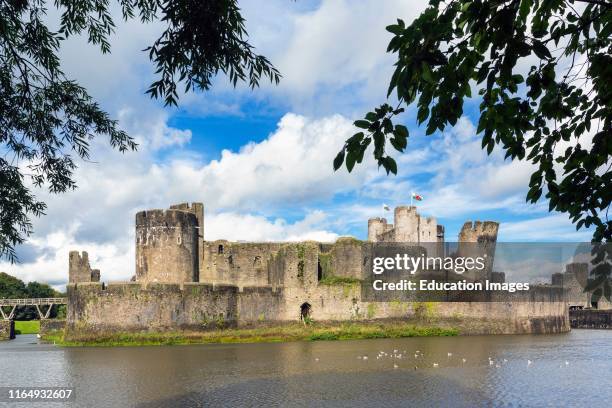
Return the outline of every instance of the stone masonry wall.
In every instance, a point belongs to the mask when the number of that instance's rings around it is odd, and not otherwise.
[[[142,211],[136,214],[136,280],[140,282],[199,282],[199,232],[197,216],[193,212],[172,209],[170,210],[156,210]]]
[[[0,319],[0,341],[6,340],[10,340],[15,338],[14,322],[14,320],[8,320]]]
[[[147,284],[122,282],[120,283],[110,283],[104,287],[99,283],[79,284],[68,284],[67,289],[69,305],[67,316],[67,328],[97,332],[102,331],[120,331],[163,330],[183,328],[205,328],[220,325],[234,325],[237,319],[237,295],[238,289],[234,286],[229,286],[194,283],[185,283],[182,288],[179,284],[151,283]]]

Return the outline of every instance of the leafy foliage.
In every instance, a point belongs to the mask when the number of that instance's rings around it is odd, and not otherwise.
[[[612,148],[611,136],[612,124],[612,58],[610,54],[612,27],[612,3],[591,1],[579,13],[573,6],[574,1],[513,0],[509,1],[451,1],[443,4],[438,0],[432,0],[428,9],[409,26],[401,20],[386,29],[394,35],[387,50],[398,54],[395,71],[390,81],[388,96],[395,92],[400,106],[416,103],[418,124],[425,123],[427,136],[455,124],[462,114],[465,99],[471,97],[474,84],[481,98],[478,132],[483,135],[482,146],[490,153],[498,144],[510,159],[528,160],[539,166],[531,179],[528,200],[535,203],[545,191],[552,210],[567,212],[579,228],[596,226],[595,240],[610,239],[612,231],[612,222],[598,215],[609,208],[612,192],[609,165]],[[406,129],[393,124],[391,118],[404,110],[384,104],[353,124],[368,133],[358,132],[347,141],[333,163],[336,170],[344,163],[349,171],[362,160],[365,150],[374,139],[374,158],[389,172],[395,173],[395,163],[385,152],[387,140],[396,151],[404,152]],[[534,56],[538,60],[524,76],[519,65],[522,60]],[[577,139],[589,133],[593,136],[591,146]]]
[[[386,103],[353,124],[367,132],[360,132],[348,139],[333,163],[336,170],[345,163],[349,172],[362,160],[366,147],[374,140],[374,159],[388,172],[396,173],[396,162],[386,153],[387,141],[400,153],[407,147],[392,120],[400,111],[402,106],[415,105],[418,125],[424,124],[427,136],[454,125],[463,113],[464,103],[476,88],[480,101],[480,115],[477,131],[482,137],[482,147],[490,154],[496,146],[504,150],[506,159],[531,161],[536,168],[530,179],[527,201],[536,203],[544,193],[549,202],[549,210],[567,213],[578,228],[594,226],[593,241],[611,240],[612,222],[607,217],[612,195],[612,175],[610,171],[612,150],[612,40],[612,2],[596,0],[453,0],[447,1],[431,0],[427,9],[408,26],[401,19],[386,28],[392,35],[387,51],[397,54],[397,59],[388,90],[388,97],[395,96],[400,104],[394,111]]]
[[[16,261],[15,247],[33,232],[30,217],[44,214],[46,206],[32,194],[30,183],[40,187],[45,186],[53,193],[61,193],[76,187],[73,175],[78,159],[88,160],[90,142],[96,136],[108,138],[111,146],[122,152],[136,149],[136,144],[81,86],[62,72],[58,52],[63,41],[71,36],[82,34],[103,53],[110,53],[109,37],[115,27],[108,0],[56,0],[52,3],[44,0],[1,0],[0,5],[0,256]],[[246,81],[252,87],[256,87],[264,76],[277,84],[281,76],[265,57],[256,54],[249,43],[242,16],[235,0],[117,0],[125,20],[138,18],[143,22],[159,20],[167,26],[164,32],[146,51],[157,69],[157,78],[146,91],[152,98],[163,98],[166,105],[176,105],[178,99],[177,84],[184,83],[186,92],[193,89],[208,90],[214,76],[220,73],[226,74],[235,87],[239,81]],[[59,28],[54,32],[48,27],[46,15],[49,4],[61,12]]]

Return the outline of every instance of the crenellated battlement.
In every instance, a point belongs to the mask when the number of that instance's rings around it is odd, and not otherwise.
[[[487,241],[492,242],[496,242],[499,228],[499,223],[491,221],[468,221],[463,226],[459,234],[458,242],[482,242]]]

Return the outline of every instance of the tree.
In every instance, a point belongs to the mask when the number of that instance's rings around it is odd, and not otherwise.
[[[65,297],[65,294],[57,291],[45,283],[34,282],[30,282],[26,285],[22,280],[8,274],[4,272],[0,272],[0,299],[19,299],[38,298]],[[15,311],[15,320],[31,320],[40,318],[35,306],[19,306]],[[66,309],[66,305],[54,305],[51,309],[48,317],[55,318],[65,318]],[[10,312],[10,310],[5,310],[5,312]]]
[[[402,19],[386,28],[393,35],[387,50],[397,55],[394,72],[390,80],[387,97],[396,96],[398,104],[394,108],[387,102],[353,123],[361,131],[349,138],[334,160],[333,166],[337,171],[344,163],[349,172],[362,161],[366,150],[373,143],[373,158],[389,173],[397,173],[397,163],[388,153],[388,142],[395,151],[405,152],[409,131],[404,125],[393,123],[393,118],[404,111],[405,107],[415,104],[418,124],[425,124],[427,136],[454,125],[463,113],[464,104],[475,88],[481,104],[477,131],[482,137],[482,147],[490,154],[497,145],[512,160],[528,160],[537,167],[530,179],[527,201],[535,204],[544,193],[549,202],[549,210],[567,213],[577,229],[594,226],[593,242],[608,241],[612,238],[612,222],[608,218],[612,192],[611,156],[612,152],[612,3],[605,0],[430,0],[428,8],[408,26]],[[604,283],[603,291],[610,298],[609,267],[598,269],[593,288]],[[598,262],[612,259],[611,245],[594,246]],[[536,60],[526,71],[522,65],[528,60]],[[582,136],[591,138],[590,143],[579,140]]]
[[[30,282],[26,284],[19,279],[4,272],[0,272],[0,299],[4,298],[8,299],[25,298],[38,298],[61,297],[65,294],[58,292],[48,285],[37,282]],[[39,318],[38,312],[34,306],[19,306],[15,312],[15,320],[30,320]],[[65,310],[65,305],[54,305],[50,313],[49,317],[58,317],[58,313]],[[9,310],[5,310],[7,313]]]
[[[76,187],[73,173],[77,166],[76,159],[90,159],[89,143],[96,136],[108,138],[111,146],[122,152],[137,149],[136,144],[81,86],[63,74],[57,53],[62,43],[67,37],[83,34],[103,53],[111,52],[109,37],[115,26],[108,1],[84,0],[0,0],[0,257],[6,257],[12,262],[16,260],[15,246],[23,242],[32,232],[31,216],[42,216],[47,205],[37,199],[26,181],[31,180],[35,186],[48,188],[51,193],[61,193]],[[214,77],[224,73],[235,86],[244,80],[254,89],[262,78],[278,83],[280,74],[265,57],[257,54],[249,43],[244,20],[235,0],[117,0],[124,20],[139,18],[143,23],[160,20],[166,27],[159,38],[145,50],[156,68],[157,78],[146,91],[152,98],[162,98],[166,105],[176,105],[179,98],[178,86],[182,85],[185,91],[210,89]],[[50,29],[45,18],[48,7],[56,7],[62,14],[57,32]]]

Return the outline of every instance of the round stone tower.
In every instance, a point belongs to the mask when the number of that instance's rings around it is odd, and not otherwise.
[[[136,215],[136,282],[170,282],[174,283],[195,282],[199,280],[198,220],[196,215],[192,212],[174,209],[160,210],[139,211]]]
[[[378,236],[385,232],[385,227],[388,221],[384,218],[372,218],[368,220],[368,241],[373,242],[378,242]]]
[[[396,242],[412,243],[419,243],[419,217],[416,206],[397,206],[394,211],[394,217],[395,239]]]

